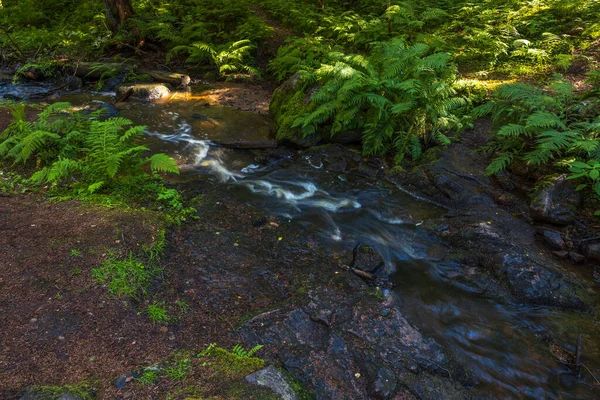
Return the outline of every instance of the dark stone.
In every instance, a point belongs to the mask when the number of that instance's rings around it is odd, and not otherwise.
[[[31,80],[38,81],[43,80],[45,77],[45,73],[38,68],[34,66],[29,66],[20,72],[21,75]]]
[[[587,309],[586,305],[577,295],[575,287],[569,283],[558,273],[542,267],[528,257],[520,256],[506,255],[503,260],[503,264],[509,285],[514,294],[522,301],[531,304],[537,304],[570,309]]]
[[[556,257],[560,259],[565,260],[568,258],[569,258],[569,252],[567,251],[553,251],[552,254],[556,256]]]
[[[117,87],[122,84],[125,76],[121,74],[120,75],[110,78],[106,79],[102,82],[102,86],[101,91],[105,92],[116,91]]]
[[[282,372],[272,365],[269,366],[250,375],[246,376],[245,380],[249,383],[270,388],[272,391],[280,396],[282,400],[298,400],[299,398],[294,390]]]
[[[117,107],[116,107],[112,104],[107,102],[103,102],[101,105],[101,109],[105,111],[104,112],[102,116],[104,118],[113,118],[118,116],[119,115],[119,111]]]
[[[572,181],[567,180],[566,175],[562,175],[554,179],[553,183],[541,190],[534,198],[530,206],[531,217],[536,221],[550,223],[558,225],[568,225],[572,223],[575,218],[577,208],[581,202],[581,193],[576,191]]]
[[[369,272],[374,273],[386,264],[383,259],[371,246],[366,245],[362,245],[358,244],[353,252],[353,259],[350,265],[353,267]]]
[[[196,119],[205,120],[205,121],[209,119],[208,117],[202,114],[197,113],[193,113],[195,114],[192,114],[192,117]]]
[[[564,250],[566,247],[566,245],[562,238],[561,234],[553,231],[545,230],[543,234],[544,243],[551,249],[557,251]]]
[[[583,253],[588,259],[590,261],[597,264],[600,264],[600,242],[590,242],[592,243],[588,243],[583,246]]]
[[[385,399],[391,398],[391,396],[395,393],[397,382],[395,375],[393,372],[386,368],[381,368],[378,372],[376,380],[374,384],[374,392],[380,396]]]
[[[69,75],[65,77],[64,81],[67,90],[72,91],[78,90],[82,88],[83,84],[83,83],[82,79],[76,76]]]
[[[132,373],[125,373],[118,377],[113,383],[114,386],[118,389],[122,389],[130,383],[137,377],[142,373],[140,372],[134,372]]]
[[[568,256],[569,260],[575,264],[580,264],[584,263],[586,258],[584,255],[574,252],[569,252]]]

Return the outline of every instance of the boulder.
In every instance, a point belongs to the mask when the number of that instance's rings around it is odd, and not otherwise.
[[[381,256],[370,246],[358,244],[355,248],[353,252],[353,259],[350,266],[369,272],[374,273],[385,265],[385,263]]]
[[[65,77],[64,81],[67,90],[72,91],[81,89],[83,85],[83,83],[82,79],[76,76],[69,75]]]
[[[575,218],[576,212],[578,207],[581,203],[582,198],[580,193],[576,191],[572,181],[567,180],[567,175],[561,175],[553,180],[551,184],[539,191],[531,203],[530,208],[531,217],[536,221],[560,225],[568,225],[572,223]]]
[[[267,367],[252,374],[247,376],[245,379],[248,383],[270,388],[272,391],[280,396],[282,400],[300,400],[293,388],[288,381],[284,373],[272,365]]]
[[[171,92],[170,91],[166,84],[156,83],[151,83],[147,84],[143,84],[123,85],[118,86],[116,92],[116,97],[119,98],[129,91],[133,89],[133,95],[131,96],[143,101],[148,102],[152,102],[157,101],[169,96]]]
[[[553,231],[547,230],[543,232],[543,238],[544,242],[551,250],[558,251],[564,250],[567,247],[560,233]]]
[[[297,117],[301,116],[308,108],[308,104],[315,87],[311,88],[305,93],[299,90],[301,85],[300,79],[301,75],[298,73],[292,76],[275,90],[273,94],[269,109],[275,121],[277,129],[277,140],[284,144],[299,148],[306,148],[316,146],[321,140],[321,136],[317,133],[307,136],[304,135],[300,128],[292,126]]]
[[[583,246],[583,253],[588,260],[596,264],[600,264],[600,242],[590,242],[592,243],[588,243]]]

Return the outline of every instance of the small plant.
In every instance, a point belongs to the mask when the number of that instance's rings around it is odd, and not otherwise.
[[[164,376],[171,379],[175,381],[180,381],[184,380],[190,371],[192,364],[192,360],[186,356],[186,353],[176,354],[174,361],[172,365],[164,369]]]
[[[182,315],[189,313],[191,309],[190,305],[184,300],[177,300],[176,303],[177,307],[178,305],[179,310]]]
[[[156,302],[149,305],[147,309],[147,315],[151,320],[153,324],[165,324],[169,323],[170,319],[169,314],[168,316],[168,311],[164,303],[165,302]]]
[[[76,267],[71,270],[71,276],[76,277],[81,275],[82,271],[80,268],[79,268]]]
[[[245,350],[241,345],[237,344],[232,348],[231,352],[241,358],[248,358],[252,357],[255,353],[264,347],[263,345],[258,345],[249,350]]]
[[[75,249],[71,249],[71,255],[75,257],[79,257],[81,256],[81,252],[79,250]]]
[[[127,296],[136,299],[146,295],[149,286],[152,280],[160,274],[160,270],[155,267],[146,265],[139,261],[130,253],[127,258],[121,260],[110,258],[102,263],[101,267],[92,270],[93,275],[97,282],[107,286],[111,294],[118,296]]]
[[[135,379],[142,384],[147,385],[153,385],[157,382],[159,378],[159,374],[158,371],[154,370],[145,370],[141,376]]]

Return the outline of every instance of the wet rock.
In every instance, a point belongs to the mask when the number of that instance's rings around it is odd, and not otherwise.
[[[83,83],[82,79],[76,76],[67,75],[64,80],[64,84],[66,85],[66,89],[70,91],[73,91],[81,89],[83,85]]]
[[[260,386],[267,387],[280,396],[282,400],[298,400],[299,398],[283,373],[275,367],[271,365],[250,375],[249,375],[244,379],[248,382]]]
[[[397,383],[395,375],[393,372],[386,368],[381,368],[378,372],[376,380],[374,384],[374,392],[378,395],[385,399],[391,398],[391,395],[395,393]]]
[[[132,89],[134,91],[132,96],[142,101],[150,102],[157,101],[166,97],[170,96],[170,90],[165,84],[157,83],[150,83],[146,84],[122,85],[117,88],[116,93],[116,97],[119,98],[127,92]]]
[[[540,191],[534,198],[530,206],[531,217],[536,221],[550,223],[558,225],[567,225],[572,223],[575,217],[577,209],[581,202],[581,193],[576,191],[572,181],[567,180],[565,174],[555,178],[551,184]]]
[[[557,232],[547,230],[543,232],[543,239],[545,244],[551,249],[556,251],[560,251],[566,249],[566,245],[562,238],[561,234]]]
[[[118,116],[119,115],[119,111],[117,107],[116,107],[112,104],[107,102],[103,102],[101,105],[101,109],[104,110],[102,117],[107,118],[113,118]]]
[[[350,265],[353,267],[369,272],[374,273],[386,264],[383,259],[371,246],[358,244],[355,248],[353,252],[353,259]]]
[[[285,369],[298,378],[319,399],[349,399],[382,397],[393,398],[399,388],[404,387],[411,391],[417,390],[418,384],[429,389],[422,394],[422,399],[455,398],[465,398],[464,388],[449,379],[448,370],[459,381],[468,384],[458,376],[467,376],[458,372],[461,368],[450,360],[434,340],[425,337],[406,320],[399,309],[394,307],[385,307],[387,316],[381,314],[382,305],[373,296],[367,296],[351,284],[341,280],[331,287],[321,287],[309,292],[310,303],[305,307],[266,314],[264,318],[255,318],[244,325],[240,332],[245,341],[269,344],[278,349],[277,354]],[[326,323],[314,320],[320,315],[324,317]]]
[[[118,86],[123,83],[124,77],[124,75],[120,75],[115,77],[109,78],[103,81],[101,91],[106,92],[115,91]]]
[[[568,258],[569,258],[569,252],[567,251],[553,251],[552,254],[556,256],[556,257],[560,259],[565,260]]]
[[[510,288],[517,297],[530,304],[536,304],[569,309],[586,309],[587,305],[578,297],[575,286],[567,282],[564,277],[558,273],[542,267],[527,257],[516,255],[505,255],[503,262],[503,266]]]
[[[591,242],[593,243],[588,243],[583,246],[583,253],[588,259],[590,261],[597,264],[600,264],[600,242]]]
[[[569,260],[575,264],[580,264],[584,263],[586,258],[584,255],[574,252],[569,252],[568,256]]]

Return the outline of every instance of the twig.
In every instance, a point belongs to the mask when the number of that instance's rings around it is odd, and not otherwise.
[[[581,366],[583,366],[590,374],[596,382],[599,386],[600,384],[600,382],[592,372],[586,365],[582,363]]]
[[[575,372],[579,373],[581,369],[581,365],[582,345],[582,340],[583,336],[584,335],[580,334],[578,336],[576,352],[575,363]]]
[[[43,46],[43,42],[42,42],[36,52],[33,57],[33,59],[36,59]]]

